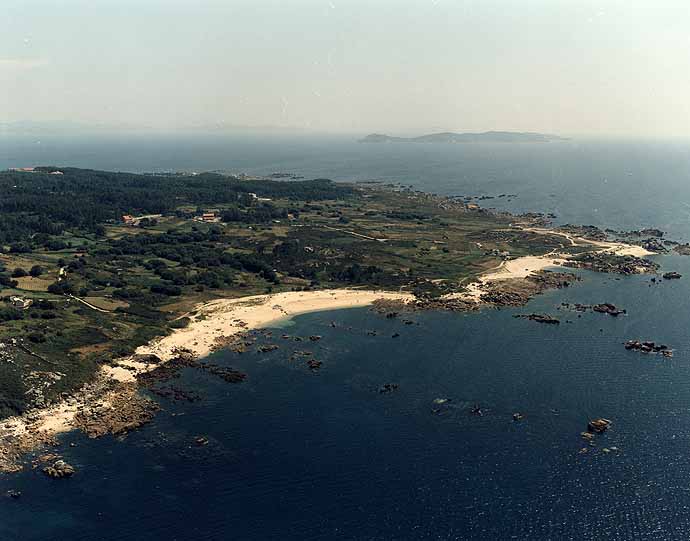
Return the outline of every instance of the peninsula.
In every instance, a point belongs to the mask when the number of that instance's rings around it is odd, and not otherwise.
[[[0,469],[12,470],[21,466],[22,454],[40,444],[51,443],[58,433],[78,428],[93,436],[129,431],[150,419],[156,404],[139,392],[139,386],[178,363],[191,363],[235,383],[243,379],[228,369],[194,361],[222,347],[243,347],[243,334],[278,319],[312,311],[374,305],[383,313],[393,310],[475,310],[482,306],[520,305],[547,287],[565,287],[575,279],[573,273],[548,271],[553,266],[574,267],[625,274],[655,271],[644,236],[631,237],[630,244],[591,227],[548,228],[548,217],[538,214],[518,216],[482,208],[466,199],[437,196],[394,185],[338,183],[325,179],[290,181],[219,174],[136,174],[53,167],[39,167],[0,172],[0,382]]]

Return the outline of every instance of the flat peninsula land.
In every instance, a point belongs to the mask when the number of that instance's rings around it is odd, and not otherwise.
[[[578,278],[569,267],[624,274],[655,273],[658,266],[646,256],[676,247],[655,230],[620,233],[579,226],[550,227],[550,217],[540,214],[514,215],[482,208],[471,197],[441,197],[393,184],[367,183],[337,183],[324,179],[286,181],[284,173],[262,178],[217,173],[133,174],[50,166],[0,172],[0,459],[0,470],[14,471],[22,467],[25,453],[43,445],[56,445],[57,434],[78,428],[93,437],[125,433],[150,420],[158,406],[139,391],[143,387],[155,393],[174,393],[154,385],[189,365],[241,385],[245,375],[203,360],[221,347],[240,351],[253,347],[249,333],[277,320],[312,311],[369,306],[384,316],[407,311],[434,309],[468,311],[486,307],[521,306],[545,288],[566,287]]]

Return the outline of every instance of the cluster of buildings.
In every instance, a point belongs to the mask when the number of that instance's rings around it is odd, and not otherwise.
[[[194,217],[194,220],[207,223],[214,223],[220,221],[220,217],[214,212],[206,212]]]

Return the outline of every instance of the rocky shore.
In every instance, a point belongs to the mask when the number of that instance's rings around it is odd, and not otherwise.
[[[376,310],[390,315],[418,310],[476,310],[482,307],[524,306],[532,297],[548,289],[567,287],[579,278],[574,273],[546,271],[550,265],[571,263],[577,267],[607,272],[634,273],[657,270],[654,263],[636,256],[620,256],[602,251],[629,248],[602,243],[590,245],[594,251],[562,259],[558,255],[528,256],[504,262],[498,270],[487,273],[463,292],[435,297],[416,298],[409,293],[356,290],[322,290],[306,292],[290,292],[236,299],[218,300],[197,307],[189,324],[170,335],[138,349],[136,354],[105,366],[97,378],[77,392],[63,398],[60,403],[0,422],[0,471],[15,471],[21,467],[24,454],[40,446],[56,445],[55,436],[69,430],[80,429],[93,438],[107,434],[122,435],[151,421],[159,405],[139,391],[143,388],[158,396],[179,400],[198,400],[198,395],[177,388],[171,384],[185,367],[201,370],[230,383],[240,383],[246,376],[236,370],[199,360],[217,349],[228,348],[239,353],[253,347],[255,339],[249,332],[276,320],[311,311],[374,305]],[[526,318],[555,325],[558,319],[531,313]],[[305,361],[308,369],[316,373],[321,368],[322,362],[308,357]],[[256,350],[268,355],[280,347],[274,344],[261,346]],[[618,311],[614,306],[600,305],[603,312],[613,315]],[[578,231],[593,238],[600,238],[594,231]],[[391,384],[384,392],[389,392],[398,387]],[[321,337],[311,336],[308,341],[316,342]]]
[[[656,272],[660,268],[658,264],[648,259],[631,255],[617,255],[608,253],[594,252],[588,252],[571,258],[563,264],[565,267],[585,269],[600,272],[627,275],[650,273]]]

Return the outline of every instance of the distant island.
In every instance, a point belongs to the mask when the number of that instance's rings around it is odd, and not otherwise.
[[[562,141],[568,139],[554,135],[529,132],[488,131],[480,133],[459,133],[447,132],[430,134],[414,137],[395,137],[382,134],[370,134],[358,141],[362,143],[458,143],[489,142],[496,143],[541,142]]]

